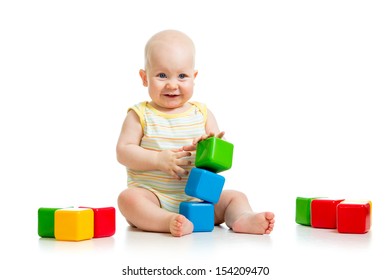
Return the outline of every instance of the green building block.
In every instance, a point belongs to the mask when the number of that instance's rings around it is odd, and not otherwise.
[[[39,208],[38,211],[38,234],[41,238],[42,237],[54,238],[54,231],[55,211],[63,208]]]
[[[195,164],[196,167],[208,170],[212,172],[217,173],[230,169],[232,165],[232,162],[234,145],[230,143],[219,138],[211,137],[204,140],[200,141],[197,145]]]
[[[316,199],[318,197],[307,198],[301,197],[297,197],[296,200],[296,213],[295,220],[297,224],[305,225],[307,226],[311,226],[311,204],[312,200]]]

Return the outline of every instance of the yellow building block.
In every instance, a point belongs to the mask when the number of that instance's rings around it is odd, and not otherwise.
[[[90,239],[94,236],[94,214],[92,209],[82,208],[68,208],[66,209],[60,209],[55,212],[55,224],[54,235],[57,240],[72,241],[78,241]]]

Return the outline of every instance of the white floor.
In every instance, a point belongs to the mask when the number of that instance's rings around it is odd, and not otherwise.
[[[377,279],[373,276],[386,272],[386,258],[389,247],[385,223],[378,220],[367,234],[339,234],[334,230],[318,229],[297,225],[291,217],[281,212],[274,231],[271,235],[260,236],[234,233],[224,226],[217,227],[211,233],[196,233],[180,238],[175,238],[167,234],[143,232],[127,226],[121,217],[117,217],[117,232],[113,237],[77,242],[61,242],[54,239],[40,238],[29,229],[28,234],[20,232],[3,239],[2,252],[8,252],[2,273],[12,272],[15,277],[6,279],[127,279],[176,279],[172,276],[165,278],[161,276],[126,276],[121,273],[128,268],[134,269],[146,267],[150,269],[175,268],[179,266],[184,271],[188,269],[205,269],[208,275],[191,279],[222,279],[216,273],[224,267],[267,267],[269,271],[268,277],[263,275],[264,279],[287,279],[291,277],[303,279],[341,279],[346,276],[350,279]],[[248,275],[239,279],[258,279],[260,276]],[[186,279],[188,278],[180,275],[177,279]]]

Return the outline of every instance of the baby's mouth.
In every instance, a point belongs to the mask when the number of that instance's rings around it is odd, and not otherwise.
[[[165,94],[163,95],[169,98],[174,98],[179,96],[179,94]]]

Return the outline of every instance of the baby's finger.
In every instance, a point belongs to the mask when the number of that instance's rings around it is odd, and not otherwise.
[[[192,153],[188,151],[181,151],[183,152],[179,152],[176,154],[176,158],[179,159],[184,157],[188,157],[192,155]]]
[[[203,135],[202,135],[198,137],[193,140],[193,145],[195,145],[199,142],[208,138],[209,137],[211,137],[210,134],[205,134]]]
[[[196,149],[196,145],[186,145],[188,146],[184,146],[182,147],[183,151],[195,151]]]
[[[189,172],[184,169],[180,167],[176,167],[178,168],[175,168],[175,176],[176,174],[175,178],[179,180],[183,179],[182,178],[181,176],[185,176],[188,175]]]
[[[180,166],[190,166],[192,162],[190,160],[182,158],[183,159],[178,159],[176,162],[177,165]]]
[[[220,132],[215,136],[218,138],[222,139],[225,134],[225,132],[223,131],[221,132]]]
[[[213,132],[208,133],[210,134],[206,134],[202,136],[202,140],[204,140],[208,138],[216,136],[215,135],[215,133]]]
[[[191,144],[195,145],[201,140],[202,136],[194,138],[193,143]]]
[[[181,180],[181,177],[173,170],[172,169],[169,173],[172,177],[178,180]]]

